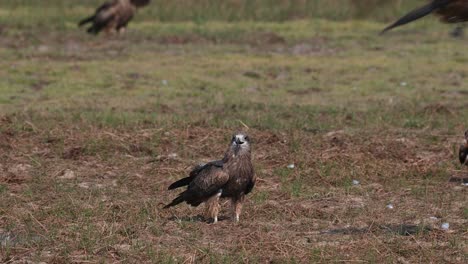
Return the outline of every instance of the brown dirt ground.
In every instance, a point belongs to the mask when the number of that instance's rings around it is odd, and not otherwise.
[[[200,222],[196,217],[202,211],[183,205],[166,211],[160,208],[177,194],[165,190],[168,185],[188,172],[194,163],[221,157],[231,130],[197,127],[160,129],[142,126],[130,129],[99,128],[82,124],[69,125],[63,124],[46,131],[29,122],[21,122],[22,129],[15,129],[18,119],[3,116],[0,137],[0,184],[8,191],[2,195],[1,231],[12,236],[8,250],[2,249],[3,262],[40,259],[51,263],[124,260],[132,262],[158,260],[172,254],[177,262],[217,262],[230,255],[236,261],[281,263],[285,261],[313,262],[348,261],[380,262],[384,261],[408,263],[440,261],[463,264],[466,251],[466,217],[462,213],[466,198],[466,188],[444,176],[434,179],[431,175],[440,174],[439,164],[453,158],[450,146],[439,145],[429,146],[420,144],[417,138],[401,138],[396,135],[351,135],[338,131],[322,135],[299,132],[288,134],[254,130],[248,132],[254,139],[254,158],[258,179],[254,194],[248,197],[240,223],[235,225],[228,219],[227,210],[221,211],[224,220],[215,225]],[[299,150],[291,151],[290,141],[297,141],[302,146]],[[450,221],[450,231],[440,230],[440,223]],[[360,180],[360,185],[352,186],[349,174]],[[286,165],[295,162],[296,169],[285,169]],[[294,193],[295,183],[300,186],[298,193]],[[385,208],[390,202],[395,209]]]

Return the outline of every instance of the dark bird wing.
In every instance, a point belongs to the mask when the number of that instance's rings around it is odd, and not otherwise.
[[[206,164],[201,168],[197,169],[199,170],[190,182],[188,186],[187,190],[181,193],[169,204],[163,208],[168,208],[176,205],[185,201],[189,204],[193,206],[198,206],[198,205],[217,193],[225,186],[229,179],[229,175],[223,170],[223,168],[212,164],[210,165]],[[180,184],[188,182],[188,180],[182,181],[187,178],[177,181],[181,183]],[[173,185],[175,186],[175,182]]]
[[[78,24],[79,28],[80,27],[88,23],[93,22],[93,21],[99,13],[117,4],[118,1],[116,0],[111,0],[113,1],[108,1],[103,4],[96,9],[94,14],[92,16],[82,19]]]
[[[467,160],[468,152],[468,147],[464,145],[461,145],[459,149],[459,160],[462,165],[465,164],[466,164]]]
[[[387,31],[399,26],[406,24],[423,17],[431,13],[440,8],[442,8],[454,0],[434,0],[428,4],[414,10],[405,15],[392,24],[387,27],[381,31],[381,35]]]
[[[222,160],[218,160],[216,161],[212,161],[208,163],[195,166],[189,174],[189,176],[185,178],[183,178],[171,184],[168,188],[168,190],[170,190],[189,185],[192,180],[203,170],[208,168],[209,166],[213,166],[217,167],[222,168],[223,164]]]
[[[248,184],[246,188],[245,193],[246,194],[250,193],[255,185],[256,181],[256,175],[254,174],[251,180]]]
[[[468,1],[466,0],[453,0],[449,2],[451,3],[439,8],[436,12],[436,14],[440,16],[442,21],[446,23],[457,23],[464,22],[468,21]]]
[[[128,5],[119,9],[118,15],[118,19],[117,28],[119,29],[123,27],[126,27],[127,25],[132,19],[133,18],[136,11],[136,8],[133,6]]]
[[[139,8],[143,7],[149,4],[150,4],[151,0],[131,0],[131,3],[135,6]]]
[[[79,27],[92,21],[92,26],[87,29],[87,32],[91,34],[97,34],[116,18],[120,9],[121,3],[120,5],[120,0],[112,0],[105,3],[97,8],[94,15],[90,17],[86,18],[79,22]]]

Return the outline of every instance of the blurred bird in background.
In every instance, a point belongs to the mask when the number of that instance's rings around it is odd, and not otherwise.
[[[151,0],[110,0],[98,7],[93,15],[82,20],[78,24],[78,26],[81,27],[91,22],[91,26],[87,30],[88,33],[96,35],[103,30],[107,33],[111,33],[115,32],[122,33],[124,32],[128,24],[134,16],[138,8],[144,7],[149,4]]]

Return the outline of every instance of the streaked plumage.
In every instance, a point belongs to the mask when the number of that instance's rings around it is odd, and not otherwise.
[[[466,132],[465,130],[465,135],[464,144],[460,145],[459,152],[459,160],[462,165],[467,165],[468,167],[468,129]]]
[[[213,161],[206,164],[197,166],[190,172],[189,176],[171,184],[168,189],[170,190],[185,186],[188,186],[186,190],[182,192],[170,203],[163,208],[168,208],[174,206],[180,203],[185,202],[193,206],[197,206],[204,202],[206,203],[206,211],[205,215],[216,223],[218,219],[219,203],[219,198],[229,198],[232,203],[233,218],[238,222],[241,211],[243,201],[246,195],[252,191],[256,180],[253,167],[251,160],[251,154],[250,141],[248,136],[242,133],[239,133],[233,136],[229,147],[222,160]]]
[[[132,19],[136,12],[137,8],[143,7],[149,4],[150,0],[109,0],[96,9],[95,13],[91,16],[84,19],[79,22],[79,27],[89,23],[93,23],[87,30],[88,33],[93,34],[97,34],[103,30],[108,33],[110,33],[114,31],[118,32],[122,32],[126,28],[128,23]]]
[[[464,22],[468,21],[468,0],[432,0],[427,4],[410,12],[395,22],[384,29],[381,33],[385,33],[385,32],[394,28],[411,22],[432,13],[440,17],[440,20],[445,23],[457,23]]]

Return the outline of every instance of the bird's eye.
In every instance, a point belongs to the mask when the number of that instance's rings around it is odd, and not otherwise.
[[[246,136],[245,139],[247,141],[249,141],[250,140],[248,136]]]

